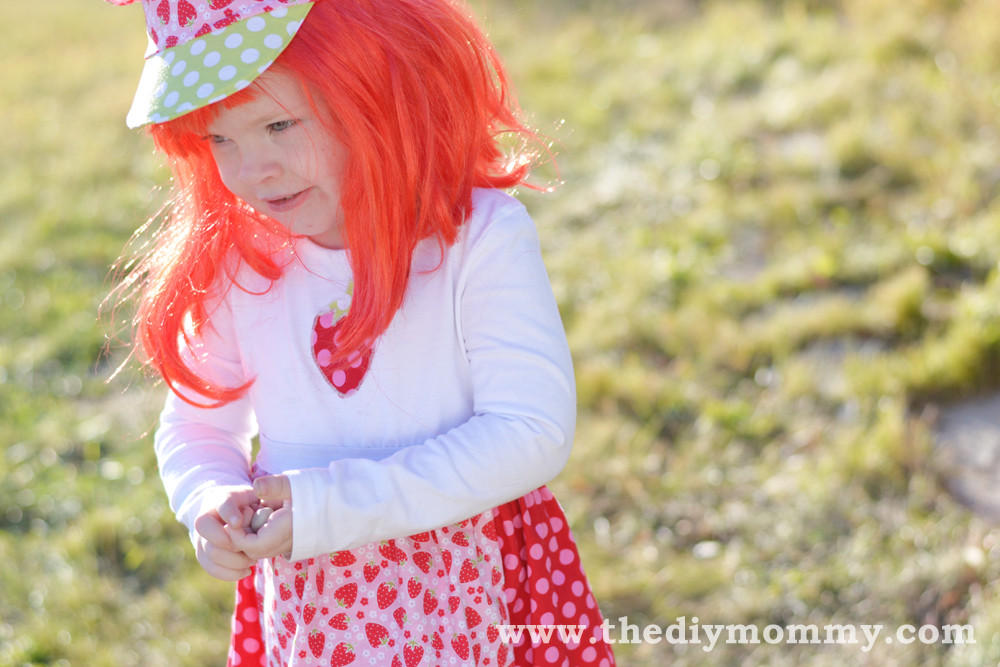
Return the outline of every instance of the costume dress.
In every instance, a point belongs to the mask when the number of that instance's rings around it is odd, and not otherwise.
[[[582,570],[564,515],[544,485],[567,461],[575,425],[575,391],[570,355],[531,219],[519,202],[496,190],[476,190],[471,213],[451,247],[426,239],[415,248],[406,296],[389,327],[347,373],[328,373],[324,341],[350,306],[353,280],[346,251],[325,249],[299,238],[282,251],[283,276],[272,284],[245,266],[234,267],[237,286],[222,289],[210,300],[209,322],[193,339],[192,355],[200,373],[228,387],[254,380],[245,397],[218,408],[198,408],[170,394],[155,438],[159,466],[172,508],[193,533],[194,519],[211,504],[210,490],[220,485],[248,485],[252,468],[290,477],[293,509],[293,546],[289,559],[278,557],[258,562],[253,577],[240,583],[230,664],[307,665],[450,665],[613,664],[600,632],[601,616]],[[504,638],[500,625],[559,624],[586,626],[570,641]],[[259,452],[251,465],[252,438],[259,437]]]

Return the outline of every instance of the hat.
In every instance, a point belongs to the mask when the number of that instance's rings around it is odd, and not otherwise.
[[[225,98],[250,84],[270,66],[293,38],[314,3],[307,0],[140,0],[144,8],[149,44],[138,88],[126,121],[129,128],[167,121]],[[130,4],[135,0],[107,0],[116,5]]]

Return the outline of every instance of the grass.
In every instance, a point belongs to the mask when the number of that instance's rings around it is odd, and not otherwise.
[[[622,665],[980,665],[1000,662],[999,531],[950,498],[936,442],[934,415],[952,403],[995,392],[1000,384],[1000,218],[993,196],[1000,178],[1000,91],[996,42],[1000,10],[988,0],[660,2],[484,3],[491,32],[537,125],[557,142],[560,186],[552,194],[522,193],[537,220],[576,362],[581,416],[574,458],[552,487],[564,503],[606,617],[666,628],[682,616],[709,624],[915,624],[972,624],[975,645],[877,644],[873,651],[830,644],[718,645],[712,651],[664,642],[618,646]],[[5,166],[0,184],[0,554],[0,665],[215,665],[224,657],[231,587],[201,573],[162,496],[148,439],[163,392],[134,370],[107,382],[123,350],[113,343],[124,312],[98,319],[99,304],[111,287],[108,270],[135,227],[155,210],[167,179],[146,141],[122,127],[144,48],[138,12],[94,2],[47,0],[24,9],[27,20],[2,28],[0,105],[9,124],[0,141]]]

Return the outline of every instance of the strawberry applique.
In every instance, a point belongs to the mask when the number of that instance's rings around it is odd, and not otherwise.
[[[373,648],[380,648],[389,644],[389,634],[387,628],[383,625],[378,623],[368,622],[365,627],[366,636],[369,643]]]
[[[349,583],[343,585],[336,590],[333,595],[335,599],[342,608],[351,608],[354,604],[357,597],[358,589],[358,585],[355,583]]]
[[[478,563],[471,558],[466,558],[463,563],[459,575],[459,579],[460,583],[467,583],[476,580],[479,576]]]
[[[337,630],[346,630],[348,627],[351,620],[350,616],[342,611],[328,621],[329,626]]]
[[[322,655],[325,644],[325,636],[320,630],[312,630],[308,637],[308,644],[314,656],[318,658]]]
[[[226,27],[236,22],[240,19],[240,16],[236,14],[230,9],[225,9],[223,18],[216,21],[213,25],[218,30]]]
[[[422,589],[422,584],[416,576],[410,578],[407,584],[407,590],[408,594],[411,599],[416,598],[420,593]]]
[[[181,27],[187,27],[193,24],[197,18],[197,11],[193,5],[186,0],[179,0],[177,5],[178,23]]]
[[[415,641],[411,641],[406,644],[403,651],[405,667],[416,667],[420,662],[424,653],[424,648]]]
[[[353,663],[356,658],[356,654],[352,645],[345,642],[341,642],[335,647],[331,656],[330,667],[341,667]]]
[[[311,624],[315,616],[317,609],[316,603],[308,603],[303,609],[303,622],[307,625]]]
[[[422,572],[426,574],[429,573],[433,563],[433,556],[427,552],[419,552],[414,554],[412,560]]]
[[[492,542],[496,541],[498,536],[495,523],[492,521],[485,521],[481,529],[482,535]]]
[[[405,552],[397,546],[394,539],[389,539],[389,540],[382,542],[379,547],[379,553],[388,560],[393,561],[400,565],[402,565],[408,558]]]
[[[331,554],[331,561],[334,566],[339,567],[346,567],[356,562],[356,557],[351,551],[339,551]]]
[[[470,629],[474,628],[482,622],[482,617],[476,610],[471,607],[465,607],[465,615],[467,627]]]
[[[393,582],[382,582],[377,589],[377,604],[380,609],[384,610],[393,604],[396,599],[398,592],[398,590]]]
[[[423,611],[426,616],[430,616],[432,612],[434,612],[438,605],[438,599],[434,590],[428,588],[425,590],[423,600]]]
[[[458,634],[452,638],[451,643],[452,647],[456,653],[463,661],[468,660],[470,653],[470,647],[468,637],[464,634]]]
[[[353,282],[348,287],[347,296],[330,304],[328,311],[317,316],[314,321],[312,338],[313,356],[320,370],[329,383],[336,389],[341,397],[347,397],[356,392],[370,365],[372,353],[371,347],[367,348],[364,353],[356,352],[349,358],[344,368],[337,368],[334,364],[340,346],[343,317],[348,311],[353,291]]]
[[[373,582],[377,577],[381,569],[379,564],[373,561],[366,564],[363,569],[363,575],[367,583]]]
[[[316,585],[318,594],[322,595],[325,585],[325,574],[323,569],[319,569],[316,576]]]
[[[161,0],[156,7],[156,14],[162,25],[167,25],[170,21],[170,7],[169,0]]]

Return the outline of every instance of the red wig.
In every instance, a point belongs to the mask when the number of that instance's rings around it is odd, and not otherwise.
[[[315,110],[346,151],[341,192],[344,238],[354,276],[353,304],[345,318],[341,362],[383,333],[404,300],[414,246],[427,237],[450,246],[470,211],[473,187],[509,188],[524,182],[535,155],[525,152],[505,156],[499,141],[505,132],[535,138],[523,123],[495,51],[464,10],[451,0],[318,0],[292,42],[272,66],[297,78],[315,103]],[[206,301],[212,288],[225,278],[240,288],[225,272],[234,256],[271,281],[279,279],[283,269],[271,259],[274,245],[289,240],[283,229],[243,204],[223,186],[204,136],[220,105],[237,105],[251,94],[245,90],[218,103],[150,128],[154,143],[166,155],[174,176],[174,195],[153,249],[141,261],[133,277],[140,295],[135,323],[137,341],[145,362],[154,367],[170,386],[186,386],[218,405],[242,396],[247,387],[217,386],[184,363],[182,354],[188,317],[195,331],[207,321]]]

